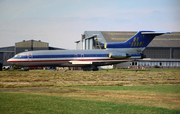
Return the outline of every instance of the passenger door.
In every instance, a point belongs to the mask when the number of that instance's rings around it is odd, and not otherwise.
[[[32,61],[33,60],[33,56],[31,52],[29,52],[28,51],[27,56],[28,61]]]

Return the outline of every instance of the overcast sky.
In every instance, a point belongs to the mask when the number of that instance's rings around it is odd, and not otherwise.
[[[147,30],[170,31],[180,31],[180,0],[0,0],[0,47],[13,46],[15,45],[15,42],[20,42],[24,40],[40,40],[44,42],[48,42],[50,46],[69,49],[75,49],[76,45],[74,42],[81,39],[81,35],[86,31],[134,31]]]

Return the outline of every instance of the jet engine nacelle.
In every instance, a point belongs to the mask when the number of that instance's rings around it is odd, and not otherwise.
[[[131,57],[131,55],[126,53],[109,53],[109,58],[117,58],[118,59]]]

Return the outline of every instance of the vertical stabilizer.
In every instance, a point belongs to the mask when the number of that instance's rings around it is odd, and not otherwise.
[[[164,31],[139,31],[138,33],[128,40],[126,42],[122,43],[109,43],[105,44],[105,48],[108,50],[117,50],[124,51],[130,53],[142,53],[142,52],[154,38],[155,36],[162,35],[162,34],[169,33],[169,34],[172,32]]]

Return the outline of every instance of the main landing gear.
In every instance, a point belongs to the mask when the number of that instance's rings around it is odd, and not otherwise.
[[[84,67],[82,67],[83,71],[97,71],[100,70],[96,67],[98,66],[93,65],[92,66]]]

